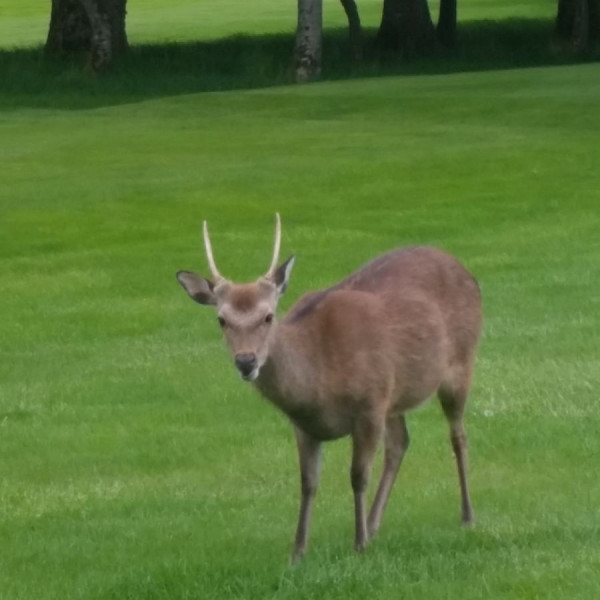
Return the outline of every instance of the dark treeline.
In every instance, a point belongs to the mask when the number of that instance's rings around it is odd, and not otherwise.
[[[82,68],[82,55],[43,59],[41,48],[0,49],[0,107],[88,108],[133,102],[166,96],[202,92],[261,88],[291,84],[296,77],[290,57],[293,47],[293,37],[288,33],[259,35],[239,35],[213,40],[174,43],[134,44],[100,76]],[[349,50],[347,29],[341,28],[326,29],[323,36],[323,77],[328,80],[407,75],[421,75],[573,64],[600,60],[600,45],[583,57],[577,53],[565,50],[555,34],[552,19],[505,19],[498,21],[468,21],[461,24],[457,44],[451,51],[439,44],[427,55],[399,61],[396,51],[383,51],[377,36],[379,28],[365,28],[362,33],[362,57],[359,61]]]
[[[126,29],[127,0],[52,0],[49,27],[45,50],[47,55],[58,56],[86,54],[89,68],[97,72],[104,70],[128,49]],[[430,54],[438,47],[454,48],[458,43],[457,12],[457,0],[441,0],[437,21],[435,25],[427,0],[382,0],[382,16],[376,39],[378,47],[384,52],[406,58],[416,58]],[[557,0],[557,11],[554,27],[556,36],[576,53],[585,55],[600,38],[600,0]],[[320,76],[322,63],[322,0],[298,0],[298,26],[296,34],[295,65],[298,80],[309,80]],[[348,19],[349,35],[348,54],[354,59],[360,59],[364,53],[364,36],[362,31],[358,6],[354,0],[340,0]]]

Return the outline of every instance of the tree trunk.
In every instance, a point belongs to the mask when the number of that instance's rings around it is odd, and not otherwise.
[[[590,19],[590,38],[594,41],[600,40],[600,0],[592,0],[589,5]]]
[[[298,0],[298,20],[295,45],[295,62],[296,78],[298,82],[305,82],[320,78],[321,71],[322,43],[322,0]]]
[[[45,49],[46,53],[52,55],[74,54],[84,52],[89,53],[91,68],[95,71],[100,71],[106,68],[115,56],[124,52],[128,47],[125,25],[126,7],[126,0],[52,0],[50,24]]]
[[[559,0],[556,21],[556,30],[558,35],[562,38],[572,43],[574,48],[577,52],[582,53],[589,50],[591,40],[596,40],[600,38],[600,0]]]
[[[439,15],[437,26],[437,38],[445,47],[454,47],[456,40],[457,16],[457,0],[440,0]]]
[[[357,6],[355,0],[341,0],[342,5],[348,19],[351,50],[355,59],[359,59],[362,58],[362,31],[360,19]]]
[[[427,0],[384,0],[381,24],[378,33],[378,40],[385,49],[400,51],[403,56],[412,56],[425,53],[434,47],[435,39],[435,31],[431,17]]]
[[[91,28],[83,7],[78,0],[52,0],[50,23],[45,49],[45,53],[53,55],[67,54],[89,49],[91,33]]]
[[[589,5],[590,23],[590,38],[594,41],[600,40],[600,0],[591,0]]]

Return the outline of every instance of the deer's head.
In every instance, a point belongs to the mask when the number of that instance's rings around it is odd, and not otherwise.
[[[217,313],[217,318],[236,366],[243,379],[252,381],[256,379],[269,354],[269,348],[276,322],[275,313],[279,299],[286,289],[294,262],[294,255],[278,267],[281,233],[280,215],[276,213],[276,222],[273,258],[267,273],[254,282],[237,284],[223,277],[216,267],[206,221],[203,225],[204,241],[211,277],[208,279],[189,271],[179,271],[176,278],[192,299],[200,304],[215,306]]]

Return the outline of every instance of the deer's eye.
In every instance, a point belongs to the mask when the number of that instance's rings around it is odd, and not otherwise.
[[[224,318],[220,316],[217,319],[221,328],[223,328],[226,326],[226,322]]]
[[[273,318],[273,314],[271,313],[270,313],[265,316],[265,323],[269,324],[272,322]]]

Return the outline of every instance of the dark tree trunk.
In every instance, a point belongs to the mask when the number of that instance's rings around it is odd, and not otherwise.
[[[558,8],[556,20],[556,31],[559,36],[564,39],[570,38],[572,32],[574,12],[574,4],[573,0],[558,0]]]
[[[90,49],[91,28],[82,4],[77,0],[52,0],[50,23],[45,49],[47,54],[58,55],[65,53],[71,53]]]
[[[355,0],[340,0],[347,17],[349,26],[349,34],[351,49],[355,59],[360,59],[362,56],[362,31],[360,19],[357,6]]]
[[[559,0],[556,21],[556,31],[559,36],[573,44],[574,49],[578,52],[584,52],[589,49],[591,41],[600,39],[600,0]]]
[[[126,0],[52,0],[50,24],[45,49],[46,53],[52,55],[74,54],[84,52],[89,54],[91,68],[95,71],[101,71],[109,65],[115,56],[124,52],[128,46],[125,24],[126,10]]]
[[[590,31],[590,38],[594,41],[600,40],[600,0],[592,0],[589,5]]]
[[[431,17],[427,0],[384,0],[382,19],[378,34],[378,40],[384,49],[400,51],[403,56],[412,56],[425,53],[433,47],[435,42],[435,31]]]
[[[446,47],[454,47],[456,40],[457,16],[457,0],[440,0],[439,15],[437,26],[437,36],[439,41]]]

